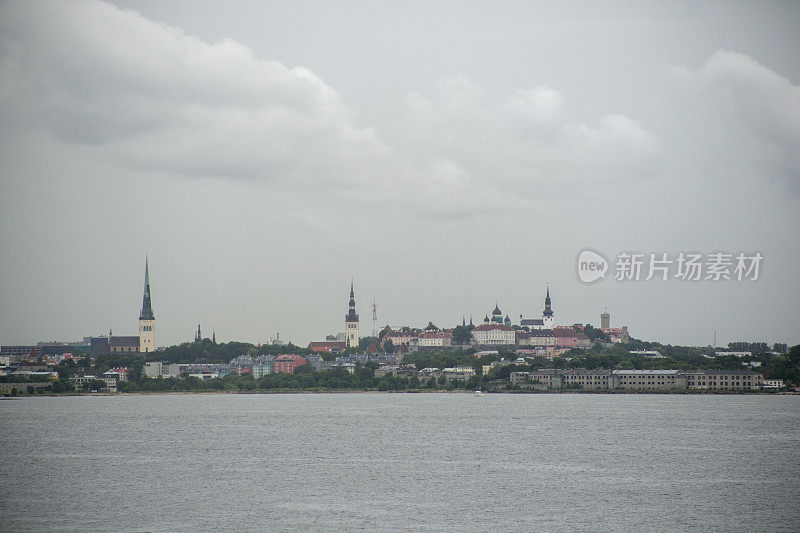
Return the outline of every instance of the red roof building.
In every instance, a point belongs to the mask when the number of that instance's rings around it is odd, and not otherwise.
[[[346,341],[313,341],[315,342],[310,342],[307,348],[312,351],[316,353],[325,352],[338,352],[342,351],[346,349]]]
[[[306,364],[306,359],[300,355],[288,354],[284,354],[275,358],[274,363],[274,373],[294,373],[295,369],[300,366]]]
[[[485,323],[473,328],[472,333],[475,344],[482,345],[513,345],[516,341],[515,331],[512,327],[499,323]]]
[[[586,334],[572,327],[555,327],[554,329],[556,340],[556,345],[560,347],[567,347],[571,348],[580,347],[590,347],[592,344]]]

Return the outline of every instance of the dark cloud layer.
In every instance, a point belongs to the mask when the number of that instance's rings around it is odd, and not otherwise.
[[[637,335],[677,343],[709,343],[715,329],[724,340],[795,340],[800,242],[797,202],[800,191],[800,74],[796,62],[798,9],[790,4],[665,5],[658,3],[587,2],[579,12],[557,4],[519,2],[500,7],[468,2],[435,2],[422,19],[416,6],[306,3],[230,4],[221,18],[217,2],[158,2],[119,0],[115,4],[94,1],[12,2],[0,4],[0,245],[6,251],[0,293],[0,344],[126,330],[138,304],[144,253],[150,253],[160,344],[189,338],[199,319],[230,338],[264,341],[269,331],[302,342],[338,330],[349,278],[356,275],[360,305],[376,297],[381,306],[380,323],[447,323],[470,313],[480,315],[497,300],[512,317],[540,312],[542,286],[551,281],[560,323],[589,322],[606,306]],[[590,287],[577,282],[573,264],[579,250],[589,247],[610,255],[618,251],[761,251],[765,258],[764,276],[755,284],[599,283]]]

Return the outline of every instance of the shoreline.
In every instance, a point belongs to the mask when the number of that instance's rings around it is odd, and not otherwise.
[[[461,390],[391,390],[387,391],[354,389],[335,389],[333,390],[290,390],[210,391],[203,390],[197,391],[148,391],[126,392],[74,392],[55,394],[27,394],[0,396],[0,400],[39,397],[81,397],[85,396],[94,397],[104,396],[111,397],[159,395],[249,395],[282,394],[375,394],[383,393],[394,394],[460,394],[475,395],[475,391]],[[565,394],[616,395],[622,394],[631,395],[699,395],[749,396],[753,395],[764,396],[800,395],[800,391],[776,391],[772,392],[762,391],[672,391],[668,390],[658,391],[612,390],[553,390],[551,391],[482,391],[482,395],[532,395]]]

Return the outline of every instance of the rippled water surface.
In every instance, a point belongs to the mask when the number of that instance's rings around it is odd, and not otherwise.
[[[652,531],[797,531],[800,527],[800,396],[627,395],[554,394],[540,395],[398,394],[301,394],[297,395],[147,395],[13,399],[0,402],[0,530],[136,530],[159,531],[244,530],[596,531],[601,530]]]

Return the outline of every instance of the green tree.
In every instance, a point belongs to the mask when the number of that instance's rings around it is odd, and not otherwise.
[[[370,337],[361,337],[359,340],[359,349],[362,353],[367,349],[372,342],[376,342],[376,344],[379,344],[379,340],[377,337],[373,337],[369,336]]]
[[[460,345],[466,345],[471,343],[472,336],[471,331],[468,326],[459,325],[453,329],[452,335],[452,339],[455,344]]]

